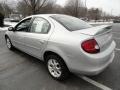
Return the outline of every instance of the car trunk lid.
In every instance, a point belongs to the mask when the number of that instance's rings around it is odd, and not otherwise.
[[[108,46],[109,47],[113,40],[112,37],[112,26],[108,25],[100,25],[102,26],[98,26],[87,29],[79,30],[73,32],[77,33],[81,33],[87,35],[93,36],[95,40],[96,40],[99,45],[101,51],[105,50]]]

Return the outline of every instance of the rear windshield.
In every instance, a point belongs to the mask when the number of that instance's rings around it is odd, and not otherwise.
[[[65,27],[70,31],[74,31],[78,30],[85,29],[92,27],[92,26],[87,23],[83,21],[78,18],[72,17],[73,16],[63,15],[52,15],[54,16],[50,16],[57,21]]]

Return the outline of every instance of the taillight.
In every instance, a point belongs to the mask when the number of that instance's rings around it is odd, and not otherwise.
[[[100,52],[100,48],[98,44],[95,39],[89,39],[91,40],[87,40],[83,42],[81,46],[82,46],[82,49],[88,53],[95,54],[95,53],[99,53]]]

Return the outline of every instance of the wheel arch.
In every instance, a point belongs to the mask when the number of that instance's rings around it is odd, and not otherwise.
[[[46,59],[47,55],[56,55],[62,59],[69,71],[70,71],[68,67],[67,63],[64,57],[60,54],[57,54],[59,53],[54,51],[48,50],[44,52],[43,57],[43,59],[46,63]]]
[[[5,39],[8,37],[9,38],[7,34],[5,34]]]
[[[47,50],[49,51],[45,51],[43,55],[43,59],[46,60],[46,56],[51,55],[56,55],[63,59],[59,54],[53,51]]]

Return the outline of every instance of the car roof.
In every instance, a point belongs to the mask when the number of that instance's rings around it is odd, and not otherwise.
[[[34,15],[28,16],[21,20],[21,21],[29,18],[39,17],[48,18],[51,16],[57,15],[60,16],[58,15],[62,15],[66,16],[65,14],[38,14]],[[68,16],[70,15],[67,15],[67,17]]]
[[[55,15],[65,15],[63,14],[39,14],[35,15],[32,15],[25,18],[36,17],[47,17],[45,18]]]

